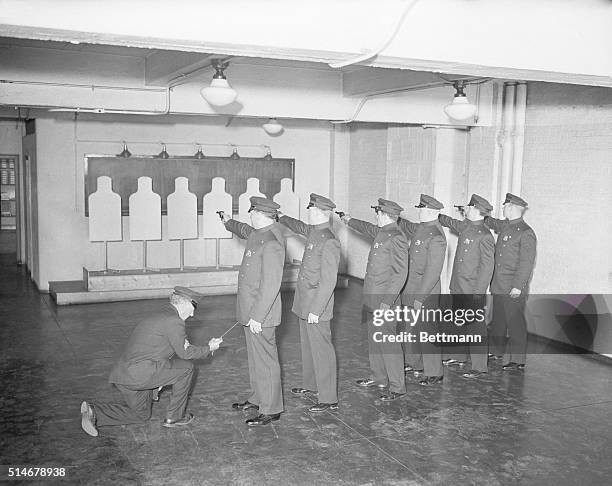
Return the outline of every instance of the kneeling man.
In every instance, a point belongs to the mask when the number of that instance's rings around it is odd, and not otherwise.
[[[122,394],[127,404],[94,402],[83,401],[81,405],[81,424],[84,431],[91,436],[98,436],[98,426],[141,424],[150,419],[152,402],[157,399],[157,391],[165,386],[172,385],[172,393],[165,420],[161,424],[165,427],[175,427],[187,425],[195,418],[192,414],[185,414],[186,406],[194,371],[192,360],[207,356],[210,352],[218,349],[222,339],[214,338],[209,341],[208,346],[195,346],[186,339],[185,320],[193,316],[198,299],[203,296],[183,287],[176,287],[170,298],[170,305],[163,311],[140,322],[133,331],[123,354],[112,370],[109,379]]]

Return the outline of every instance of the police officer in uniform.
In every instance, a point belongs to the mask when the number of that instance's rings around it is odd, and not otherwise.
[[[527,342],[527,326],[524,314],[529,283],[535,262],[537,241],[534,231],[523,219],[523,215],[528,205],[526,200],[507,192],[503,207],[504,220],[486,217],[484,223],[498,234],[495,250],[495,268],[491,285],[491,292],[493,296],[493,320],[490,330],[490,344],[494,355],[505,354],[503,370],[522,370],[525,366]],[[507,333],[510,341],[506,343]]]
[[[337,384],[337,369],[336,356],[331,336],[330,322],[333,316],[334,296],[341,250],[340,243],[330,228],[330,219],[332,211],[336,206],[329,198],[313,193],[307,206],[309,225],[283,214],[278,221],[294,232],[307,238],[298,277],[292,310],[299,318],[302,363],[302,387],[291,388],[292,393],[299,395],[318,392],[318,403],[308,408],[312,413],[338,409]]]
[[[172,392],[165,419],[161,425],[165,427],[177,427],[189,424],[195,417],[191,414],[185,414],[186,407],[194,371],[194,366],[191,360],[202,358],[218,348],[223,339],[215,337],[209,341],[208,346],[195,346],[186,339],[185,320],[193,316],[198,300],[203,296],[184,287],[176,287],[170,297],[170,303],[163,311],[140,322],[134,329],[122,355],[110,373],[109,381],[121,392],[127,404],[92,402],[83,401],[81,405],[81,424],[84,431],[91,436],[98,436],[97,426],[105,426],[131,424],[142,424],[150,419],[152,402],[157,400],[157,394],[161,387],[172,385]]]
[[[246,401],[232,404],[233,410],[242,410],[255,409],[259,410],[259,415],[245,421],[250,426],[265,425],[280,418],[280,414],[283,410],[283,403],[275,328],[281,323],[281,302],[280,289],[283,273],[285,254],[285,242],[280,225],[276,221],[279,205],[266,198],[254,196],[250,198],[251,206],[249,210],[253,226],[228,218],[224,213],[220,214],[226,228],[239,237],[247,240],[238,278],[238,288],[236,312],[238,322],[245,326],[245,332],[251,389],[251,395]]]
[[[465,346],[470,353],[472,366],[472,370],[462,376],[469,378],[477,378],[488,372],[486,339],[487,335],[486,323],[484,319],[484,309],[486,305],[486,293],[493,274],[494,264],[494,251],[495,241],[490,231],[484,224],[484,217],[489,215],[493,208],[489,202],[481,196],[473,194],[464,211],[465,219],[461,221],[442,214],[438,215],[440,223],[449,228],[458,236],[458,240],[450,284],[450,292],[453,297],[453,308],[456,312],[460,310],[466,310],[481,311],[482,319],[468,325],[468,331],[472,334],[481,336],[484,343]]]
[[[399,305],[399,296],[406,281],[408,268],[408,242],[406,237],[398,227],[397,220],[403,208],[394,202],[380,198],[377,205],[372,207],[376,213],[377,225],[344,215],[342,219],[351,228],[374,239],[369,253],[363,291],[365,308],[368,315],[369,354],[371,378],[358,380],[357,385],[364,387],[376,386],[383,388],[389,386],[388,392],[381,395],[381,401],[392,401],[406,393],[405,379],[403,371],[403,352],[401,343],[391,342],[375,342],[373,333],[382,333],[382,335],[395,335],[397,331],[397,322],[384,322],[381,328],[373,325],[373,311],[379,309],[384,311]]]
[[[441,288],[440,277],[445,258],[447,242],[444,232],[438,220],[439,211],[445,206],[430,195],[421,194],[419,204],[415,206],[419,211],[419,223],[411,222],[405,219],[400,219],[398,224],[411,241],[409,253],[409,273],[407,282],[402,294],[402,304],[416,310],[439,309]],[[418,374],[423,371],[424,377],[419,384],[426,386],[441,382],[443,378],[442,356],[439,348],[434,342],[419,343],[419,331],[426,331],[434,335],[437,327],[435,322],[421,320],[412,328],[416,331],[417,339],[409,345],[409,351],[406,356],[406,364],[405,371],[412,371]]]

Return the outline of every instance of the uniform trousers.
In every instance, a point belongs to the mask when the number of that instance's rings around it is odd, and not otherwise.
[[[420,332],[426,332],[429,334],[436,334],[438,328],[438,324],[436,320],[426,320],[421,317],[416,322],[414,326],[406,325],[406,331],[415,335],[414,342],[407,343],[405,347],[405,358],[406,364],[417,370],[423,370],[426,377],[439,376],[443,376],[442,353],[442,349],[440,345],[427,341],[420,343]],[[423,313],[428,309],[434,310],[439,308],[439,300],[440,296],[437,294],[432,294],[425,299],[422,308]]]
[[[479,343],[454,344],[445,348],[445,356],[446,354],[446,349],[452,350],[452,354],[447,355],[459,360],[460,361],[466,361],[469,355],[473,371],[488,372],[487,362],[488,360],[488,337],[486,324],[484,306],[485,304],[484,295],[481,301],[472,294],[452,294],[452,307],[457,319],[460,319],[460,312],[465,315],[465,311],[472,311],[477,318],[472,322],[466,322],[459,326],[452,324],[453,329],[448,331],[458,335],[462,335],[479,336],[483,340]]]
[[[151,418],[151,411],[153,390],[163,386],[172,385],[172,392],[166,414],[166,419],[177,420],[184,416],[195,367],[191,361],[176,358],[168,361],[166,366],[161,368],[140,386],[130,386],[119,384],[114,384],[123,396],[127,404],[96,402],[92,402],[98,426],[133,424],[142,424]]]
[[[518,364],[525,364],[526,359],[527,339],[527,325],[525,317],[526,297],[522,295],[517,298],[512,298],[508,295],[503,295],[495,294],[493,297],[493,319],[489,330],[491,353],[498,355],[504,355],[504,363],[514,362]]]
[[[309,324],[306,319],[299,318],[302,364],[302,372],[303,388],[310,390],[318,391],[318,403],[334,403],[338,402],[337,391],[337,366],[335,350],[332,341],[331,334],[330,321],[321,321]]]
[[[278,355],[275,332],[275,327],[263,327],[261,333],[257,334],[252,333],[249,327],[244,328],[246,338],[251,394],[248,401],[259,406],[260,413],[269,415],[283,412],[283,402]]]
[[[373,322],[373,313],[369,311],[366,313],[368,333],[368,342],[369,358],[371,373],[371,379],[375,380],[378,384],[388,384],[390,392],[402,393],[406,392],[405,378],[403,369],[404,365],[404,359],[402,346],[400,342],[376,342],[381,340],[386,336],[397,334],[397,323],[395,320],[390,322],[385,321],[381,326],[375,326]]]

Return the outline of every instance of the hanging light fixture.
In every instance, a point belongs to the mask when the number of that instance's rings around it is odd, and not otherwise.
[[[240,159],[240,155],[239,155],[236,147],[234,147],[233,150],[233,152],[230,157],[231,159],[236,160]]]
[[[196,159],[200,160],[205,158],[205,156],[202,150],[202,149],[201,145],[198,145],[198,149],[196,153],[195,153],[193,157]]]
[[[262,124],[262,127],[267,134],[272,135],[276,135],[280,133],[284,130],[284,127],[275,119],[277,118],[270,118],[266,123]]]
[[[271,151],[270,147],[266,146],[265,145],[266,151],[266,153],[264,157],[263,156],[263,160],[268,161],[274,160],[271,154]]]
[[[229,63],[218,60],[213,60],[212,65],[215,70],[210,86],[201,89],[201,96],[210,104],[216,106],[225,106],[234,102],[237,96],[237,92],[229,84],[223,71],[228,67]]]
[[[127,147],[127,144],[124,140],[123,145],[123,149],[121,153],[117,154],[117,157],[128,158],[132,155],[130,151],[129,151]]]
[[[466,120],[474,116],[476,112],[476,105],[469,103],[467,97],[464,92],[465,86],[463,81],[455,81],[453,85],[456,91],[452,102],[444,107],[444,111],[452,119],[461,121]]]
[[[169,157],[169,155],[167,151],[166,150],[166,146],[163,142],[162,145],[162,150],[156,157],[164,159],[168,159]]]

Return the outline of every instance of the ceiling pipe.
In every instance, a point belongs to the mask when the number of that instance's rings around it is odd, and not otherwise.
[[[360,63],[375,57],[385,50],[395,38],[408,14],[417,3],[420,0],[412,0],[406,7],[395,26],[395,27],[378,48],[360,55],[347,59],[328,63],[329,66],[333,68],[340,68]]]
[[[513,143],[513,154],[511,186],[511,192],[516,195],[521,195],[522,177],[523,166],[524,144],[525,122],[526,116],[527,94],[527,83],[523,82],[519,82],[516,86],[515,97],[515,119]]]
[[[503,118],[502,143],[502,152],[500,182],[500,196],[511,190],[512,177],[512,173],[514,162],[513,158],[514,146],[513,140],[514,136],[515,120],[515,110],[516,82],[505,82],[504,87]]]
[[[440,82],[431,83],[415,86],[392,89],[370,94],[363,97],[358,104],[353,114],[350,118],[342,120],[335,120],[329,121],[333,124],[345,124],[354,122],[361,111],[366,102],[374,97],[404,92],[422,90],[444,86],[448,84],[445,80]]]
[[[170,87],[166,88],[146,88],[118,86],[92,85],[69,83],[11,80],[0,80],[0,84],[21,84],[37,86],[47,86],[79,88],[94,90],[108,90],[131,91],[152,92],[165,93],[165,106],[163,110],[123,110],[100,108],[70,107],[38,107],[42,109],[46,109],[51,112],[97,113],[98,114],[118,114],[141,115],[167,115],[170,111]]]

